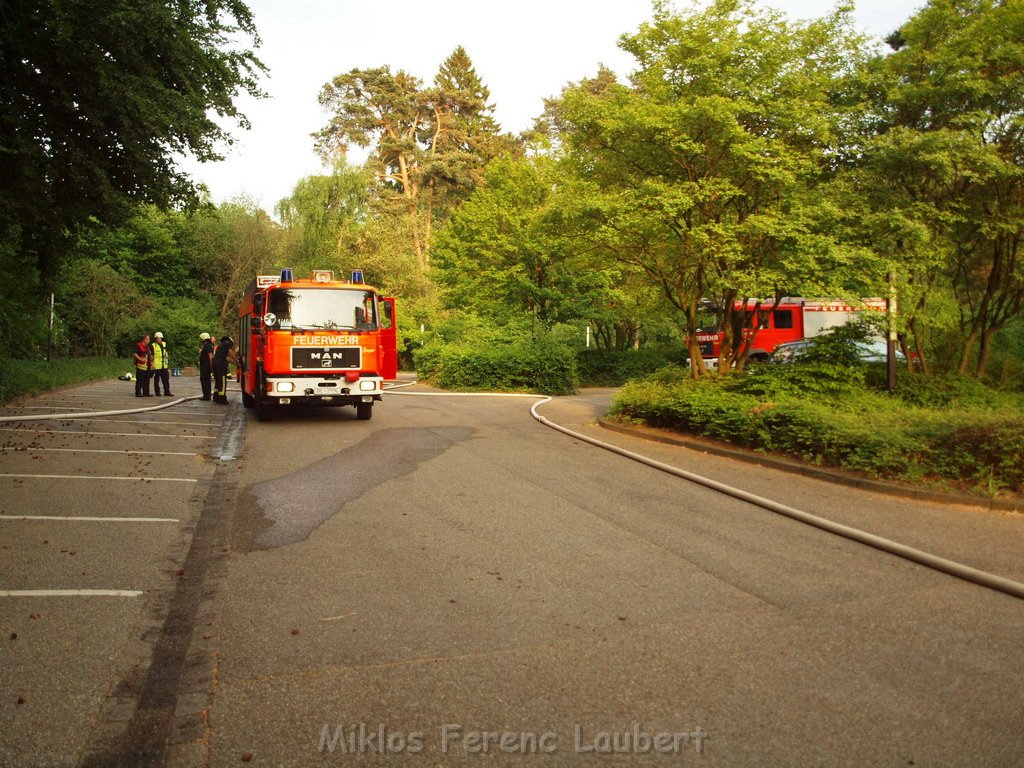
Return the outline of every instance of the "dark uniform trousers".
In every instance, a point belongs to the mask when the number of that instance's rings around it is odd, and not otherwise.
[[[219,361],[215,359],[213,363],[213,371],[215,379],[216,388],[213,397],[213,402],[227,403],[226,390],[226,385],[228,366],[226,361]]]
[[[200,363],[199,370],[199,374],[203,400],[207,400],[211,399],[213,380],[213,372],[208,362]]]

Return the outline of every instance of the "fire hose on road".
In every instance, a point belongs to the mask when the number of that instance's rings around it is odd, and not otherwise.
[[[531,415],[541,424],[574,438],[669,474],[830,533],[874,548],[954,577],[1019,598],[1024,600],[1024,584],[960,563],[848,526],[823,518],[664,463],[575,431],[551,421],[538,413],[537,408],[552,400],[551,396],[512,393],[393,392],[397,395],[439,397],[507,397],[530,398],[535,401],[530,410]],[[390,387],[387,391],[414,385],[415,381]]]
[[[573,438],[726,495],[841,537],[860,543],[957,578],[1019,598],[1024,600],[1024,584],[857,529],[835,522],[681,469],[575,431],[551,421],[538,413],[537,408],[552,400],[551,396],[516,393],[395,392],[418,383],[413,381],[386,387],[384,392],[406,396],[439,397],[479,397],[526,398],[534,400],[529,413],[541,424]],[[155,406],[97,412],[0,417],[0,422],[50,420],[65,420],[150,412],[166,409],[190,400],[199,399],[197,395],[177,399]]]

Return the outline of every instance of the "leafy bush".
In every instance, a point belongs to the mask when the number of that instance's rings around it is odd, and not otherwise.
[[[220,324],[216,307],[213,301],[182,298],[174,301],[157,300],[150,310],[139,317],[123,324],[123,329],[116,339],[116,355],[128,360],[135,345],[144,333],[152,335],[158,331],[163,333],[167,345],[171,367],[182,367],[197,364],[199,345],[199,333],[210,332],[216,339],[225,334],[237,338],[237,330],[233,327],[223,328]]]
[[[685,349],[642,348],[634,350],[599,350],[595,349],[581,350],[578,355],[577,362],[581,380],[585,386],[619,386],[632,379],[647,375],[671,363],[681,363],[685,354]]]
[[[647,381],[665,384],[673,384],[691,380],[692,376],[690,369],[682,365],[672,363],[663,367],[646,377]]]
[[[906,375],[898,377],[894,395],[900,400],[908,405],[927,408],[946,408],[952,406],[962,406],[994,408],[1006,403],[1012,396],[997,392],[976,379],[954,375],[945,376],[933,375]],[[885,388],[884,371],[871,377],[869,383],[880,390]]]
[[[748,375],[693,381],[670,368],[625,386],[613,402],[612,415],[728,441],[755,449],[791,455],[817,464],[846,467],[875,477],[949,482],[989,493],[1004,491],[1024,492],[1024,423],[1017,396],[993,392],[975,384],[907,385],[924,399],[946,403],[933,408],[911,406],[899,398],[890,398],[853,379],[840,384],[836,366],[824,362],[811,365],[765,366]],[[822,388],[822,373],[830,383]],[[957,403],[955,412],[950,413],[950,403]],[[905,375],[907,381],[924,377]]]
[[[550,394],[569,394],[575,392],[579,384],[575,353],[562,343],[558,334],[542,329],[534,330],[529,323],[498,325],[493,322],[467,313],[451,312],[438,320],[424,344],[413,353],[418,376],[444,388],[466,390],[529,391]],[[536,341],[531,338],[531,333],[537,333]]]
[[[1018,417],[995,417],[986,423],[956,426],[949,437],[949,443],[937,447],[933,460],[941,460],[951,454],[957,459],[955,469],[961,477],[968,478],[991,491],[1006,489],[1024,491],[1024,418]]]
[[[643,421],[655,426],[682,429],[725,439],[742,438],[750,424],[749,412],[757,403],[754,398],[726,391],[712,381],[688,382],[677,384],[665,384],[659,381],[647,379],[628,384],[613,401],[612,414]]]
[[[441,388],[467,390],[528,391],[557,395],[575,393],[579,383],[574,354],[564,348],[555,346],[518,344],[503,346],[477,347],[464,345],[450,346],[440,351],[426,350],[426,359],[421,367],[422,354],[417,354],[417,371]]]
[[[773,365],[767,364],[753,366],[743,375],[734,375],[723,377],[722,386],[729,390],[761,398],[774,399],[787,396],[818,395],[833,397],[849,393],[861,386],[865,378],[866,364],[850,366],[824,361],[802,362],[798,364]]]

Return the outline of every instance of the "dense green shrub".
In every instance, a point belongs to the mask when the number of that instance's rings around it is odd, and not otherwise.
[[[580,379],[584,386],[619,386],[632,379],[647,375],[671,363],[682,363],[685,356],[685,349],[642,348],[625,350],[606,350],[588,349],[580,351],[577,358]]]
[[[644,380],[629,384],[614,401],[613,413],[627,418],[641,420],[654,426],[681,429],[724,439],[742,438],[750,424],[749,411],[757,402],[754,398],[726,391],[711,381],[689,382],[679,385],[666,385],[656,381]]]
[[[416,354],[417,371],[420,376],[443,388],[460,390],[527,391],[561,395],[575,392],[579,384],[574,355],[563,347],[544,345],[518,344],[487,346],[454,345],[442,348],[426,347]]]
[[[837,363],[821,361],[808,363],[779,365],[765,364],[753,366],[743,375],[723,376],[722,385],[728,390],[768,399],[790,396],[822,395],[832,397],[849,393],[861,386],[864,380],[867,365],[845,366]]]
[[[924,407],[878,393],[852,376],[845,383],[831,364],[819,363],[811,365],[764,366],[745,376],[732,376],[696,382],[682,376],[680,370],[665,369],[648,378],[627,384],[613,402],[612,415],[731,442],[751,448],[790,455],[818,464],[836,466],[862,471],[872,477],[948,482],[989,493],[1004,491],[1024,492],[1024,422],[1017,395],[1000,393],[959,382],[932,385],[908,384],[906,392],[916,392],[918,402],[942,402],[934,407]]]
[[[894,393],[897,398],[908,405],[929,408],[941,408],[953,406],[974,406],[986,408],[994,408],[1006,402],[1011,396],[992,389],[976,379],[954,375],[908,375],[898,376]],[[885,388],[884,371],[873,372],[868,383],[875,388],[881,390]]]
[[[1006,489],[1024,491],[1024,417],[1017,417],[996,417],[985,423],[959,426],[954,429],[948,445],[937,447],[950,450],[938,450],[934,460],[939,460],[951,453],[958,460],[960,476],[971,478],[991,491]]]

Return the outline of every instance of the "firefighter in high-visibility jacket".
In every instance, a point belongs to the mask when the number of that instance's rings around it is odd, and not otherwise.
[[[163,388],[163,396],[172,396],[170,388],[169,356],[162,332],[157,331],[154,335],[153,341],[150,346],[152,357],[152,371],[155,396],[161,396],[161,384]]]
[[[228,336],[224,336],[215,350],[213,360],[213,370],[215,378],[215,391],[213,395],[213,402],[224,404],[229,403],[226,394],[226,382],[229,363],[237,365],[237,356],[232,339]]]

